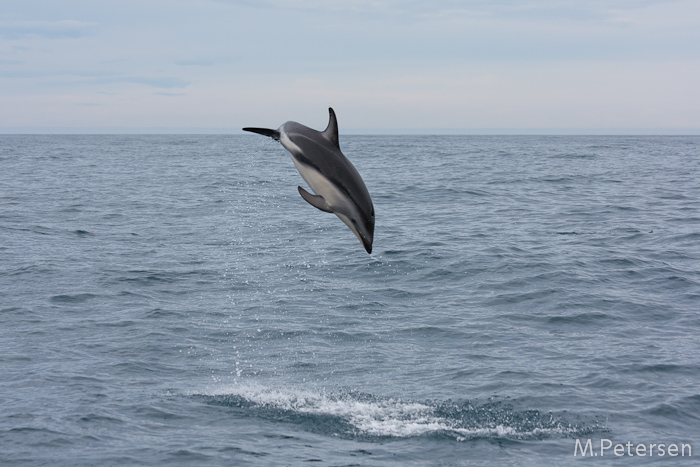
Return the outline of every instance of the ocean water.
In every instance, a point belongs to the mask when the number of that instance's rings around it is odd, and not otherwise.
[[[361,173],[374,199],[377,221],[372,256],[336,217],[311,208],[296,192],[302,181],[283,147],[257,135],[209,136],[1,136],[0,148],[0,465],[567,465],[583,459],[574,455],[576,441],[688,444],[700,458],[700,137],[343,136],[340,145]],[[690,457],[615,455],[609,449],[594,464],[690,463]]]

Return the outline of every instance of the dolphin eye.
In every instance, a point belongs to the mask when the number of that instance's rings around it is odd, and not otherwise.
[[[351,219],[351,222],[355,225],[357,225],[357,221],[355,219]]]

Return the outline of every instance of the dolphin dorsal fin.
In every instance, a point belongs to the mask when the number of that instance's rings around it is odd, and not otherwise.
[[[338,127],[337,120],[335,113],[333,109],[329,107],[329,120],[327,128],[321,134],[326,138],[332,143],[339,149]]]

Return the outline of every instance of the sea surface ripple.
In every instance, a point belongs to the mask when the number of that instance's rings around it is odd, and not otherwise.
[[[374,253],[368,256],[352,233],[335,217],[312,208],[299,197],[295,186],[303,183],[282,146],[252,135],[77,136],[0,134],[0,465],[307,465],[566,465],[574,462],[575,439],[606,439],[623,443],[688,443],[700,454],[700,138],[635,136],[342,136],[340,146],[362,174],[377,210]],[[597,463],[655,463],[659,458],[614,457],[611,452]]]

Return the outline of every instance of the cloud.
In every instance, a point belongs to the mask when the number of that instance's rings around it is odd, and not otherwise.
[[[221,65],[228,65],[240,62],[240,59],[236,57],[218,57],[216,58],[201,58],[183,59],[175,61],[174,64],[179,66],[198,67],[211,67]]]
[[[221,127],[279,118],[314,121],[319,109],[331,104],[343,110],[343,124],[358,128],[489,127],[609,127],[659,126],[697,127],[700,104],[695,89],[700,78],[700,2],[693,0],[532,0],[523,3],[510,0],[213,0],[177,0],[177,7],[165,0],[142,2],[99,2],[99,7],[87,8],[83,0],[7,2],[0,15],[0,91],[0,120],[15,125],[19,115],[29,124],[64,124],[68,115],[75,125],[148,125],[157,120],[164,125]],[[104,100],[106,107],[76,106]]]
[[[0,70],[0,78],[15,78],[19,79],[44,78],[60,78],[67,79],[69,83],[63,82],[60,84],[67,84],[79,82],[78,84],[99,85],[110,84],[127,83],[138,84],[151,87],[168,89],[175,88],[184,88],[191,84],[191,82],[178,77],[170,76],[137,76],[106,72],[81,72],[59,71],[32,71],[10,70]]]
[[[216,65],[218,62],[217,60],[209,59],[191,59],[189,60],[179,60],[175,62],[176,65],[185,66],[200,66],[207,67]]]
[[[0,78],[17,78],[21,79],[34,78],[67,78],[74,83],[76,78],[84,84],[103,84],[126,83],[139,84],[156,88],[163,88],[167,89],[178,88],[184,88],[190,85],[192,82],[175,76],[132,76],[106,72],[80,72],[58,71],[32,71],[10,70],[0,70]]]
[[[619,0],[612,2],[605,0],[591,0],[584,2],[569,0],[537,0],[526,2],[515,2],[509,0],[358,0],[351,2],[344,0],[299,0],[292,2],[285,0],[214,0],[222,3],[261,9],[265,9],[312,12],[316,14],[338,13],[343,14],[353,13],[378,15],[396,18],[414,17],[420,19],[453,19],[457,17],[467,17],[499,19],[497,18],[528,20],[556,20],[567,19],[577,21],[598,20],[614,17],[616,12],[642,9],[651,6],[670,3],[664,0]]]
[[[33,78],[40,78],[61,75],[53,72],[41,71],[34,71],[12,70],[0,70],[0,78],[16,78],[20,79]]]
[[[183,88],[188,86],[192,82],[176,77],[154,77],[132,76],[107,76],[103,77],[98,77],[90,79],[90,83],[95,84],[131,83],[136,84],[159,88]]]
[[[23,39],[35,37],[39,37],[49,39],[55,39],[78,38],[91,35],[97,25],[96,23],[90,23],[72,20],[63,20],[59,21],[24,21],[0,22],[0,37],[7,39]]]

